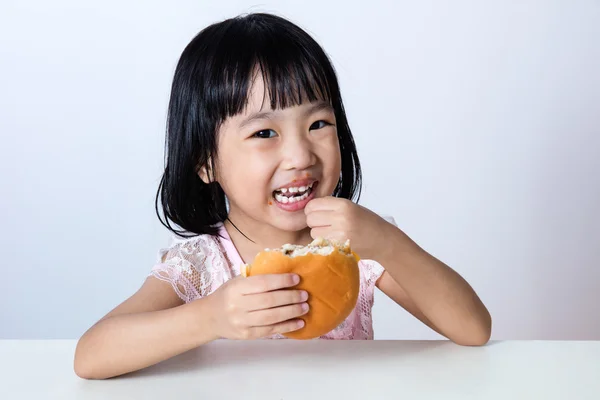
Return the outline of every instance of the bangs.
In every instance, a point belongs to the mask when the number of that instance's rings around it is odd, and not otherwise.
[[[209,58],[213,61],[211,68],[212,73],[205,86],[208,90],[205,95],[207,111],[214,112],[220,121],[243,112],[248,104],[250,91],[259,76],[264,82],[264,99],[268,96],[271,110],[281,109],[309,102],[321,101],[331,104],[338,91],[335,74],[325,53],[317,43],[305,34],[301,34],[293,25],[263,27],[261,23],[250,19],[243,22],[232,23],[222,33],[219,43],[215,43],[214,52]],[[278,24],[284,25],[285,21]]]

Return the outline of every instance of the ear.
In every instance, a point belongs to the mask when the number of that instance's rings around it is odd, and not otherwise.
[[[212,172],[212,168],[210,166],[211,162],[210,158],[204,165],[200,166],[197,167],[196,172],[200,178],[204,183],[209,184],[213,182],[214,180],[214,176]]]

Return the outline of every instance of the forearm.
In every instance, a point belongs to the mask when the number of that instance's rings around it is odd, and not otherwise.
[[[459,344],[482,344],[488,341],[491,329],[491,318],[486,308],[470,285],[457,273],[449,267],[422,249],[400,230],[394,227],[389,232],[390,243],[386,246],[387,250],[381,253],[381,257],[379,261],[390,275],[402,288],[428,320],[434,325],[440,333]]]
[[[206,298],[191,303],[165,310],[141,313],[116,315],[100,321],[82,336],[77,346],[75,357],[75,371],[81,377],[89,379],[102,379],[120,375],[147,367],[218,338],[211,331],[210,314],[207,309]]]

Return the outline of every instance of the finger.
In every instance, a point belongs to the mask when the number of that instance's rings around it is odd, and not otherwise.
[[[298,284],[300,279],[297,274],[265,274],[263,275],[250,276],[243,280],[241,284],[242,286],[241,291],[242,295],[246,295],[267,292],[292,287]]]
[[[255,327],[251,329],[251,333],[252,337],[261,338],[272,335],[277,334],[286,334],[284,333],[295,331],[305,326],[305,322],[301,319],[294,319],[290,320],[268,326]]]
[[[278,290],[270,292],[248,295],[244,300],[244,308],[248,311],[254,311],[268,309],[278,307],[305,302],[308,298],[308,292],[301,290]]]
[[[335,230],[330,227],[323,227],[319,228],[312,228],[310,234],[313,239],[320,238],[324,238],[328,240],[336,241],[342,243],[343,243],[348,239],[347,235]]]
[[[326,227],[330,226],[334,223],[336,213],[334,211],[326,210],[317,210],[307,214],[307,225],[312,228],[321,227]]]
[[[339,209],[340,202],[345,201],[342,199],[330,196],[326,197],[321,197],[313,199],[307,203],[304,209],[305,213],[306,214],[317,211],[325,211],[329,210],[330,211]]]
[[[302,303],[263,310],[253,311],[248,313],[248,324],[253,327],[272,325],[296,318],[307,313],[309,309],[308,303]]]
[[[319,227],[315,228],[312,228],[310,232],[311,237],[314,239],[319,238],[334,239],[332,236],[332,230],[328,227]]]

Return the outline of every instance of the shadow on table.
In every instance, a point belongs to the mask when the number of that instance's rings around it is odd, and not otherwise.
[[[339,365],[339,363],[354,363],[367,362],[373,359],[380,361],[388,359],[397,359],[411,356],[416,354],[454,346],[459,347],[448,341],[336,341],[324,340],[300,341],[283,339],[279,340],[238,341],[220,340],[182,354],[145,369],[131,373],[115,379],[134,379],[140,377],[157,376],[184,373],[193,373],[204,370],[211,370],[230,367],[234,365],[245,365],[257,363],[262,367],[272,364],[276,366],[283,362],[289,366],[295,363],[307,365]]]

